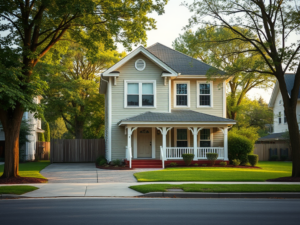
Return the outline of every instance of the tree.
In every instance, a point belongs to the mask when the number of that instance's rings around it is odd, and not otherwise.
[[[94,50],[90,50],[76,43],[71,43],[68,47],[66,51],[62,56],[58,63],[50,63],[46,61],[46,65],[41,63],[35,68],[42,71],[42,78],[49,84],[49,89],[46,90],[42,101],[46,107],[45,114],[48,121],[53,121],[60,117],[62,117],[69,132],[77,139],[82,139],[84,134],[84,129],[88,130],[93,126],[94,136],[99,137],[100,128],[104,125],[104,96],[99,94],[100,76],[101,73],[124,57],[126,53],[119,53],[116,51],[107,51],[101,43],[95,43],[94,45],[99,48],[98,54],[93,54]],[[93,136],[90,130],[89,137]]]
[[[69,132],[68,131],[62,118],[59,118],[54,121],[50,121],[49,123],[50,129],[50,137],[53,139],[62,139],[65,133]]]
[[[252,69],[247,72],[254,72],[262,74],[269,74],[277,78],[284,105],[285,114],[287,118],[292,150],[292,160],[293,164],[292,173],[293,177],[300,177],[300,149],[299,128],[296,116],[296,108],[298,97],[300,82],[300,64],[299,59],[300,47],[299,36],[295,34],[300,31],[300,22],[299,1],[293,1],[289,0],[283,1],[274,1],[252,0],[247,1],[237,0],[196,0],[191,5],[187,5],[190,11],[195,13],[190,20],[190,26],[201,24],[217,27],[221,27],[236,34],[236,38],[225,38],[217,42],[224,43],[233,42],[237,40],[250,44],[252,46],[247,51],[233,49],[232,54],[257,53],[262,57],[267,66],[267,69]],[[284,76],[287,71],[295,71],[295,80],[290,96],[287,90],[287,86],[285,82]],[[250,30],[244,33],[237,29],[237,26]],[[292,41],[291,35],[295,35]],[[257,38],[253,38],[254,33]]]
[[[177,50],[186,54],[194,58],[198,58],[204,62],[213,66],[225,72],[225,77],[232,77],[232,79],[228,82],[230,90],[230,94],[227,100],[227,118],[236,119],[237,114],[240,109],[241,104],[247,93],[254,88],[268,88],[272,86],[275,80],[274,77],[268,74],[255,72],[252,70],[262,69],[266,67],[262,57],[255,52],[248,53],[247,50],[251,49],[251,44],[239,40],[223,43],[219,41],[226,39],[235,39],[239,36],[232,31],[222,27],[218,28],[213,26],[206,26],[201,28],[200,28],[195,32],[188,30],[173,42],[173,47]],[[238,27],[234,27],[242,33],[247,33],[249,29],[245,29]],[[207,73],[208,77],[215,75],[215,71],[212,70]],[[232,54],[233,50],[244,52],[240,54]]]
[[[41,142],[45,142],[45,138],[44,133],[39,133],[38,136],[38,141]]]
[[[47,54],[52,47],[60,41],[65,40],[65,34],[69,33],[72,38],[90,48],[93,49],[93,43],[98,42],[104,43],[106,48],[113,48],[116,42],[122,43],[126,47],[130,49],[131,44],[145,43],[146,37],[146,31],[155,28],[155,23],[154,19],[148,17],[146,13],[155,11],[162,15],[167,0],[129,0],[125,1],[121,0],[50,0],[11,0],[0,2],[0,18],[6,20],[1,25],[1,31],[8,33],[6,36],[1,36],[0,42],[1,48],[0,72],[1,76],[0,85],[0,117],[6,137],[5,154],[5,162],[4,171],[2,177],[18,177],[19,162],[19,134],[23,111],[42,112],[38,105],[33,102],[33,98],[41,94],[45,88],[44,83],[40,81],[38,73],[34,72],[34,68],[41,58]],[[87,39],[82,35],[82,31],[89,34]]]
[[[50,129],[49,124],[50,123],[46,122],[44,124],[45,129],[44,127],[45,131],[44,133],[45,141],[46,142],[50,142]]]
[[[24,161],[25,159],[25,157],[24,148],[23,148],[26,143],[26,142],[30,142],[30,140],[28,138],[29,135],[32,135],[33,127],[32,123],[29,122],[31,121],[26,120],[22,120],[20,128],[19,141],[19,149],[20,161]]]

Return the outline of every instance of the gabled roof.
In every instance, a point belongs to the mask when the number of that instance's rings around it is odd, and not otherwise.
[[[168,123],[172,122],[176,123],[177,122],[182,123],[180,122],[189,123],[213,123],[230,124],[234,124],[237,122],[234,120],[215,116],[198,112],[190,110],[172,110],[172,112],[170,113],[151,112],[147,112],[128,118],[124,119],[119,122],[119,125],[130,124],[130,123],[139,122],[147,123],[150,122],[157,122],[161,124],[165,122]]]
[[[191,57],[173,49],[159,43],[157,43],[147,48],[147,50],[150,52],[170,67],[178,73],[182,75],[206,75],[208,70],[211,69],[217,69],[197,59]],[[217,70],[220,75],[224,75],[224,72],[220,70]]]
[[[284,75],[285,82],[287,87],[288,94],[291,95],[292,90],[294,83],[295,78],[295,74],[290,74],[288,73]],[[269,107],[273,108],[275,103],[276,98],[279,92],[279,85],[277,80],[276,83],[272,92],[272,94],[269,103]],[[299,100],[300,98],[300,91],[299,89],[298,98]]]

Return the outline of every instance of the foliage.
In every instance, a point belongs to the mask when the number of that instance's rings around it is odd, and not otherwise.
[[[241,164],[243,164],[247,163],[248,159],[247,155],[251,153],[253,149],[253,143],[247,138],[238,134],[230,133],[228,135],[228,155],[229,159],[231,162],[235,159],[236,159],[240,160]]]
[[[229,132],[229,134],[233,134],[239,135],[245,137],[250,140],[252,144],[252,148],[251,151],[253,150],[255,142],[256,142],[259,137],[258,133],[257,132],[258,128],[254,127],[233,127]]]
[[[112,165],[117,166],[121,166],[122,165],[122,161],[119,159],[114,159],[116,160],[112,160]]]
[[[103,166],[103,165],[107,164],[107,160],[105,159],[101,159],[98,163],[99,166]]]
[[[192,160],[193,162],[194,154],[182,154],[182,157],[184,161],[187,166],[191,165]]]
[[[172,162],[168,165],[171,166],[176,166],[179,165],[175,162]]]
[[[44,133],[39,133],[38,136],[38,141],[41,142],[45,142],[45,138]]]
[[[196,163],[192,165],[197,166],[200,164]]]
[[[234,166],[239,166],[241,163],[242,162],[238,159],[234,159],[233,158],[232,163]]]
[[[206,156],[209,161],[210,161],[210,165],[213,166],[214,165],[216,160],[217,160],[218,156],[218,153],[206,153]]]
[[[44,124],[44,130],[45,130],[44,134],[45,140],[46,142],[50,142],[50,138],[51,140],[50,135],[50,129],[49,124],[50,123],[46,122]]]
[[[207,74],[208,77],[219,77],[220,72],[216,69],[219,69],[225,72],[221,77],[233,77],[228,83],[230,90],[227,100],[227,113],[229,118],[234,119],[241,108],[242,102],[248,92],[254,88],[270,88],[276,80],[267,73],[261,74],[254,71],[264,69],[266,65],[261,55],[254,52],[243,52],[251,48],[251,44],[239,40],[238,35],[228,29],[222,28],[223,27],[218,28],[212,25],[199,28],[194,32],[190,30],[186,30],[184,34],[179,36],[173,43],[173,47],[177,50],[186,54],[194,58],[198,58],[204,62],[217,68],[211,69]],[[238,27],[234,27],[242,33],[247,33],[249,29]],[[234,39],[234,41],[223,43],[219,42],[225,39]],[[233,54],[234,51],[240,52],[240,54]],[[254,34],[252,38],[256,38]]]
[[[67,138],[66,138],[68,131],[62,118],[59,118],[54,121],[50,121],[49,123],[50,129],[50,137],[53,139],[69,139]]]
[[[203,167],[206,167],[208,165],[206,164],[202,164]]]
[[[280,158],[281,161],[285,161],[289,158],[285,155],[281,155]]]
[[[27,143],[25,142],[29,142],[30,141],[27,136],[31,135],[32,130],[33,132],[32,123],[31,125],[30,121],[26,120],[22,120],[20,129],[19,142],[19,146],[21,147]]]
[[[258,162],[259,158],[257,154],[249,154],[248,156],[248,160],[251,166],[255,166]]]
[[[223,161],[225,162],[222,162],[218,163],[222,166],[226,166],[227,164],[227,162]]]
[[[277,156],[279,155],[273,155],[270,157],[270,161],[277,161],[279,157]]]
[[[101,160],[104,160],[102,159],[106,160],[105,156],[99,156],[96,160],[96,164],[99,164]]]
[[[32,186],[27,186],[29,185],[23,186],[19,186],[15,185],[13,186],[1,186],[0,189],[0,194],[10,194],[21,195],[26,193],[29,192],[39,189],[39,188]]]

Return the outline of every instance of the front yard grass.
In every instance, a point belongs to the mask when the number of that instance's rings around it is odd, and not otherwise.
[[[41,160],[37,162],[30,162],[20,163],[19,166],[19,175],[22,177],[29,177],[46,179],[45,177],[40,174],[40,171],[50,164],[50,161],[48,160]],[[0,176],[2,176],[4,168],[4,165],[0,165]]]
[[[0,186],[0,194],[12,194],[21,195],[38,189],[37,187],[31,186]]]
[[[292,172],[292,162],[271,162],[267,161],[265,162],[259,162],[257,166],[262,168],[261,169],[245,168],[223,167],[181,167],[167,168],[163,170],[145,172],[135,173],[134,175],[139,182],[153,182],[176,181],[263,181],[280,177],[287,177],[291,176]]]
[[[255,184],[183,184],[179,185],[169,184],[150,184],[146,185],[141,185],[131,186],[130,188],[137,191],[142,193],[155,192],[166,192],[166,189],[171,189],[175,188],[178,189],[182,189],[186,192],[243,192],[300,192],[300,185],[289,185]]]

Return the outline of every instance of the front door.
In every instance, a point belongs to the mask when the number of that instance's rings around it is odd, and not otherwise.
[[[137,154],[138,158],[151,158],[152,156],[152,132],[151,128],[140,128],[138,129],[137,140],[138,138],[137,145]]]

